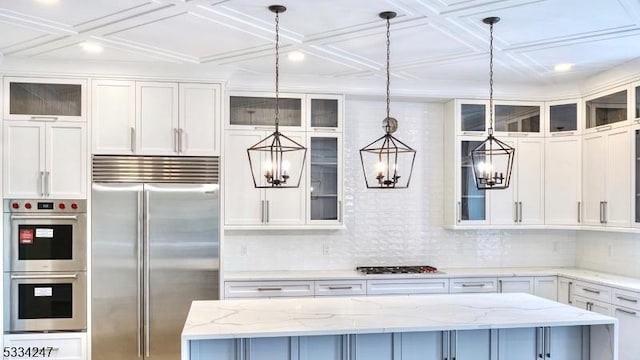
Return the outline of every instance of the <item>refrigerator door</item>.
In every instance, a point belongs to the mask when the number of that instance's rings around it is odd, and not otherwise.
[[[142,204],[143,186],[139,184],[92,184],[92,279],[91,300],[92,360],[133,360],[142,354],[142,295],[141,291],[142,269],[139,260],[141,256],[141,243],[137,240],[142,238]]]
[[[192,300],[211,300],[218,299],[219,261],[219,214],[218,185],[152,184],[145,184],[145,194],[146,216],[144,221],[146,258],[144,290],[146,294],[145,317],[145,355],[154,360],[179,360],[181,332],[191,304]]]

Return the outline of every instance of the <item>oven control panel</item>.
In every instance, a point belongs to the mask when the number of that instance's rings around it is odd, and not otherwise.
[[[69,200],[55,199],[9,199],[4,201],[3,208],[5,213],[86,213],[86,200],[74,199]]]

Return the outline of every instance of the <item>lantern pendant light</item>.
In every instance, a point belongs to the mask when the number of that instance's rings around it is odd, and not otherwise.
[[[388,11],[378,14],[381,18],[386,20],[387,31],[386,76],[386,117],[382,123],[385,134],[360,150],[361,161],[365,179],[366,187],[373,189],[395,189],[408,188],[412,173],[416,151],[392,135],[397,129],[398,121],[390,116],[390,19],[396,18],[396,13]]]
[[[295,188],[299,187],[304,167],[307,150],[304,146],[281,133],[279,127],[279,14],[286,11],[286,7],[279,5],[271,5],[268,9],[275,14],[275,129],[273,133],[247,149],[248,159],[255,188]]]
[[[487,139],[471,151],[471,155],[474,173],[474,178],[477,190],[508,189],[510,182],[515,152],[515,149],[494,137],[493,76],[493,25],[499,21],[500,17],[487,17],[482,21],[490,26],[490,69],[489,76],[490,94],[489,107],[490,115],[489,119],[490,123]]]

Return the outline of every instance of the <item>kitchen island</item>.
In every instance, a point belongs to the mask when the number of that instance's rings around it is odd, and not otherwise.
[[[617,323],[616,319],[526,294],[457,294],[444,295],[307,298],[194,301],[192,305],[182,333],[182,359],[251,360],[393,360],[431,359],[448,360],[504,360],[534,359],[567,360],[617,360]]]

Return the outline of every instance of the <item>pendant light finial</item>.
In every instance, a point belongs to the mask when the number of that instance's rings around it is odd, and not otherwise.
[[[471,151],[471,157],[473,168],[474,179],[478,190],[506,189],[509,187],[513,165],[515,149],[494,137],[494,116],[493,93],[493,25],[500,21],[500,17],[487,17],[481,21],[490,26],[490,43],[489,86],[490,90],[489,97],[489,109],[490,113],[489,120],[488,136],[486,140]]]
[[[397,120],[390,116],[390,19],[396,18],[397,13],[390,11],[379,13],[379,17],[386,20],[387,31],[386,74],[386,116],[382,123],[385,134],[360,150],[361,161],[367,188],[384,189],[394,189],[407,188],[409,185],[415,159],[416,151],[392,135],[397,130],[398,124]]]
[[[295,188],[299,187],[305,163],[307,148],[281,133],[279,129],[279,14],[286,11],[286,7],[279,5],[272,5],[267,8],[275,14],[275,116],[274,120],[275,128],[274,132],[251,147],[247,149],[248,159],[255,188]]]

